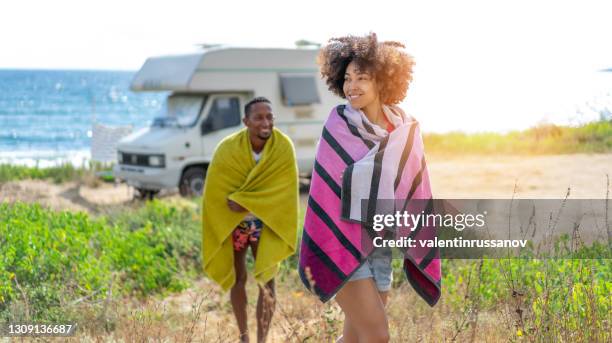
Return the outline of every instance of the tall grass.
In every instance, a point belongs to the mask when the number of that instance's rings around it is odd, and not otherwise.
[[[522,131],[513,131],[505,134],[493,133],[478,133],[468,134],[460,132],[454,132],[442,134],[424,134],[424,142],[427,152],[437,154],[455,154],[459,153],[478,154],[558,154],[581,153],[607,153],[612,152],[612,121],[598,121],[575,127],[559,126],[551,124],[544,124]]]

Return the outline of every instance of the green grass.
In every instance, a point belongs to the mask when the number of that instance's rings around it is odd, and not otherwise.
[[[485,259],[481,261],[449,260],[443,264],[443,297],[455,312],[464,313],[469,317],[475,311],[496,312],[505,307],[510,319],[514,324],[517,334],[538,341],[581,341],[586,342],[605,341],[605,336],[609,338],[612,288],[612,264],[610,259],[521,259],[503,260]],[[583,248],[587,253],[590,248]]]
[[[105,171],[100,177],[101,180],[107,182],[114,182],[114,177],[108,173],[110,166],[95,162],[90,161],[88,166],[84,167],[76,167],[71,164],[63,164],[52,167],[41,168],[37,166],[32,167],[26,166],[6,164],[0,164],[0,184],[11,181],[16,181],[29,179],[36,180],[51,180],[56,183],[61,183],[80,180],[86,177],[94,177],[96,172]]]
[[[425,134],[423,138],[426,152],[436,154],[560,154],[583,153],[612,153],[612,121],[598,121],[576,127],[558,126],[550,124],[537,126],[524,131],[513,131],[506,134],[492,133],[480,133],[468,134],[460,132],[454,132],[442,134]]]
[[[200,261],[200,227],[196,216],[190,208],[153,201],[138,210],[127,210],[112,219],[89,217],[86,213],[54,212],[35,205],[1,203],[0,211],[0,321],[29,319],[36,320],[64,320],[78,317],[78,299],[85,299],[87,304],[95,304],[105,298],[110,290],[113,294],[129,297],[144,297],[150,294],[179,291],[189,284],[188,280],[198,273]]]
[[[81,178],[88,170],[81,168],[77,168],[70,164],[66,164],[54,167],[44,168],[22,166],[18,165],[0,164],[0,183],[27,179],[52,180],[56,183],[60,183],[75,180]]]

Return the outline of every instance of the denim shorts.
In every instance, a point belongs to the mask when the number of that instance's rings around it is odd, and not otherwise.
[[[379,292],[385,292],[390,290],[393,278],[392,267],[391,268],[392,253],[391,249],[387,247],[381,247],[375,249],[361,266],[356,271],[348,281],[354,281],[367,278],[373,278]]]

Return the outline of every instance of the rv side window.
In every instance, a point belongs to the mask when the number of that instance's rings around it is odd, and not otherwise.
[[[209,132],[219,130],[224,128],[236,126],[240,124],[240,110],[239,99],[236,97],[216,97],[212,105],[207,118],[203,123],[202,132],[203,134]]]
[[[316,85],[315,77],[310,75],[281,75],[280,78],[282,97],[285,105],[290,107],[297,106],[310,105],[316,103],[320,103],[320,100]]]

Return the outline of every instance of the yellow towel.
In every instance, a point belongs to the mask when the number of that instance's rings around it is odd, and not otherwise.
[[[258,163],[254,160],[248,132],[246,128],[225,138],[217,147],[206,176],[203,200],[203,237],[202,243],[204,272],[225,290],[229,290],[235,282],[233,246],[231,233],[244,218],[247,212],[234,212],[227,207],[227,199],[233,200],[252,213],[263,222],[264,226],[260,236],[254,273],[255,279],[260,283],[266,283],[275,276],[280,262],[296,251],[298,216],[298,172],[293,144],[287,136],[275,129],[265,145]]]

